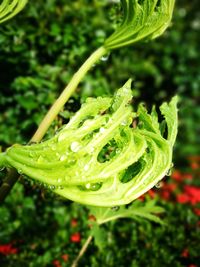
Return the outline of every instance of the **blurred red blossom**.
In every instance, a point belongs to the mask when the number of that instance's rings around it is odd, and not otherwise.
[[[63,254],[61,257],[66,263],[69,259],[69,255],[68,254]]]
[[[62,266],[59,260],[55,260],[52,262],[54,267],[62,267]]]
[[[18,253],[18,249],[12,246],[14,245],[10,244],[3,244],[5,245],[0,245],[0,254],[7,255],[13,254],[17,254]]]
[[[77,218],[76,220],[74,217],[71,221],[71,225],[72,227],[76,227],[78,224]]]
[[[183,180],[183,178],[181,172],[178,170],[174,170],[174,171],[171,176],[172,178],[173,179],[178,182],[182,182]]]
[[[189,257],[189,252],[187,248],[182,251],[181,256],[185,258]]]
[[[195,186],[187,185],[184,186],[184,191],[188,196],[189,198],[189,202],[193,205],[194,205],[200,202],[200,188]]]
[[[194,208],[194,210],[193,210],[196,215],[199,216],[200,216],[200,208]]]
[[[200,156],[196,155],[197,156],[192,156],[188,157],[189,162],[190,160],[190,165],[191,169],[195,170],[200,169]]]
[[[81,236],[79,232],[75,232],[77,233],[72,234],[70,238],[71,242],[75,243],[79,243],[81,240]]]
[[[180,193],[182,194],[178,194],[176,200],[177,198],[177,202],[182,204],[189,203],[190,199],[188,195],[184,193]]]
[[[148,192],[149,196],[153,199],[154,198],[156,194],[154,190],[152,189],[151,188]]]

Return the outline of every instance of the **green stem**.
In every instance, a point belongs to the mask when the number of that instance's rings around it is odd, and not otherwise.
[[[19,175],[15,169],[8,169],[8,171],[5,178],[2,183],[0,187],[0,204],[2,203],[10,191],[11,189],[17,181],[19,176]]]
[[[4,161],[4,153],[1,153],[0,151],[0,169],[5,166]]]
[[[32,136],[31,142],[37,142],[41,140],[45,134],[49,127],[64,105],[70,97],[74,92],[80,82],[88,71],[103,55],[107,53],[107,50],[103,47],[101,47],[95,51],[85,62],[76,73],[75,73],[70,82],[50,109],[39,126],[36,132],[33,137]]]

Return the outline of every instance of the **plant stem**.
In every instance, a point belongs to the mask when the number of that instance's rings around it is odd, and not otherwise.
[[[17,181],[19,177],[19,175],[15,169],[8,169],[6,176],[6,177],[2,183],[2,185],[0,187],[0,203],[2,203],[10,191],[11,189]]]
[[[91,234],[87,239],[80,251],[78,255],[71,266],[72,267],[76,267],[80,259],[86,251],[89,245],[92,240],[93,236]]]
[[[85,62],[76,73],[75,73],[70,82],[67,86],[63,91],[59,97],[55,102],[48,112],[39,126],[35,134],[34,135],[31,140],[33,142],[37,142],[41,140],[45,134],[49,127],[64,105],[70,97],[73,94],[79,83],[83,78],[88,71],[107,51],[104,47],[101,47],[95,51]]]
[[[40,124],[37,130],[33,136],[30,141],[33,142],[40,142],[43,137],[53,121],[56,117],[67,101],[74,92],[80,82],[93,65],[104,55],[108,52],[107,51],[105,47],[100,47],[93,53],[91,55],[83,64],[80,68],[74,75],[69,83],[55,102],[49,110],[44,118]],[[19,177],[19,175],[16,170],[10,169],[7,174],[0,188],[0,203],[2,203],[14,185],[17,181]]]

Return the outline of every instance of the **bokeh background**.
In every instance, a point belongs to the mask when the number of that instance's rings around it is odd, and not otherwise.
[[[69,118],[80,106],[88,96],[110,95],[132,77],[135,98],[134,105],[142,101],[149,106],[167,101],[175,94],[179,94],[179,132],[174,152],[174,170],[171,177],[165,178],[161,188],[152,189],[141,201],[147,201],[152,197],[166,209],[164,220],[168,220],[168,227],[163,227],[147,222],[137,222],[129,220],[122,220],[102,226],[101,242],[93,243],[80,263],[80,266],[157,266],[187,266],[191,267],[200,266],[199,252],[200,248],[200,183],[199,179],[200,153],[200,108],[199,104],[200,90],[200,9],[198,0],[177,0],[172,24],[163,36],[151,42],[138,44],[113,51],[107,58],[99,62],[86,76],[49,131],[48,136],[52,135],[59,125],[67,122]],[[26,143],[34,132],[49,107],[69,81],[73,74],[90,54],[101,45],[117,26],[121,16],[119,1],[103,0],[48,0],[44,2],[38,1],[30,1],[24,10],[16,17],[0,26],[0,148],[3,150],[15,143]],[[4,267],[16,266],[69,266],[89,233],[88,221],[90,218],[84,207],[58,200],[31,182],[23,178],[15,187],[0,209],[0,266]],[[5,171],[0,172],[0,181],[3,176]]]

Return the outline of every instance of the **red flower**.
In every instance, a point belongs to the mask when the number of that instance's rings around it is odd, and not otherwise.
[[[196,215],[199,216],[200,216],[200,209],[198,208],[196,208],[193,210]]]
[[[6,244],[4,245],[0,245],[0,254],[7,255],[13,254],[17,254],[18,253],[18,249],[13,247],[12,248],[12,244]]]
[[[163,198],[165,200],[169,200],[170,198],[170,192],[168,191],[164,191],[162,192],[161,193],[161,198]]]
[[[188,203],[190,200],[189,196],[186,194],[182,193],[182,194],[177,195],[177,202],[183,204]]]
[[[198,267],[198,266],[194,264],[191,264],[187,267]]]
[[[61,257],[66,263],[69,259],[69,255],[68,254],[63,254]]]
[[[186,249],[185,248],[181,254],[181,256],[185,258],[189,257],[189,252],[187,248]]]
[[[78,224],[77,218],[76,220],[74,217],[71,221],[71,225],[72,227],[76,227]]]
[[[148,192],[149,196],[153,199],[154,198],[156,194],[155,191],[154,192],[151,188]]]
[[[200,188],[198,187],[186,185],[184,186],[184,190],[189,197],[190,199],[190,203],[194,205],[200,202]]]
[[[141,195],[138,199],[143,202],[145,200],[145,196],[143,195]]]
[[[79,232],[75,232],[77,233],[72,234],[70,238],[71,242],[75,243],[79,243],[81,240],[81,236]]]
[[[172,179],[176,180],[178,182],[182,182],[183,178],[181,172],[177,170],[175,170],[172,174],[172,176],[171,174]]]
[[[55,260],[52,262],[55,267],[62,267],[60,261],[59,260]]]
[[[188,180],[192,180],[193,178],[192,174],[188,173],[184,173],[186,174],[183,174],[183,178]]]
[[[199,164],[197,162],[193,162],[191,163],[191,167],[194,171],[195,170],[199,169]]]

